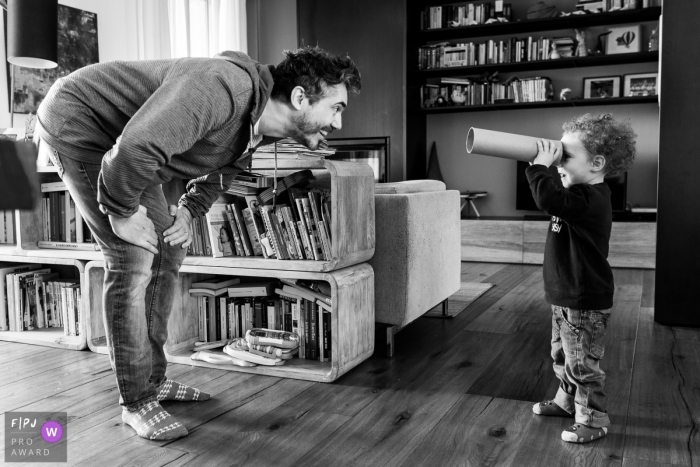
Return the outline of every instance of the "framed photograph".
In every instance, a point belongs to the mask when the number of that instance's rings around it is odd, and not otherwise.
[[[649,96],[658,95],[658,72],[650,72],[648,73],[641,73],[624,75],[623,97]]]
[[[633,53],[637,53],[641,51],[641,29],[640,25],[630,25],[626,26],[612,27],[608,29],[611,32],[607,36],[605,52],[606,55],[614,54]]]
[[[603,98],[620,97],[620,92],[621,76],[608,76],[604,77],[584,78],[583,86],[584,92],[584,99],[594,99]]]
[[[53,69],[37,69],[21,67],[7,63],[7,76],[8,90],[14,94],[14,113],[34,113],[52,85],[57,79],[67,75],[74,71],[87,65],[99,62],[99,57],[97,23],[97,14],[59,4],[58,9],[58,67]],[[14,89],[9,89],[11,81],[11,67],[15,67],[15,78]]]

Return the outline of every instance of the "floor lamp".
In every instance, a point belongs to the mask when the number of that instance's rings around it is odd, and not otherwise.
[[[8,0],[7,5],[8,24],[7,45],[7,60],[13,65],[30,68],[45,69],[57,67],[58,33],[58,0]],[[14,101],[15,67],[11,66],[11,86],[10,99],[11,127],[14,127]]]

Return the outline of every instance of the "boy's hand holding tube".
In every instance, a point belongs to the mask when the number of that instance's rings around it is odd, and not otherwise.
[[[538,152],[534,160],[529,165],[538,164],[548,167],[554,164],[560,164],[561,150],[560,146],[556,144],[553,141],[545,139],[541,139],[536,142],[537,146]]]

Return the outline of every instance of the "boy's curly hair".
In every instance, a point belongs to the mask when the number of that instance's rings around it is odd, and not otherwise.
[[[349,56],[343,57],[327,52],[317,46],[309,46],[297,49],[284,51],[285,59],[272,69],[274,84],[271,95],[272,99],[289,103],[292,89],[297,86],[303,87],[312,105],[321,99],[326,95],[329,86],[344,84],[348,92],[354,94],[359,94],[361,87],[361,79],[359,71]]]
[[[627,171],[632,167],[636,153],[636,135],[629,121],[621,122],[616,121],[611,113],[606,113],[595,115],[587,113],[564,123],[563,128],[564,132],[569,133],[580,132],[583,145],[591,155],[602,155],[606,159],[606,175],[617,175]]]

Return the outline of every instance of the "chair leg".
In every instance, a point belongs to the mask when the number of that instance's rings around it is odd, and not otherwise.
[[[393,358],[394,354],[394,345],[395,347],[394,338],[395,333],[397,330],[397,326],[388,326],[386,330],[386,354],[387,358]]]

